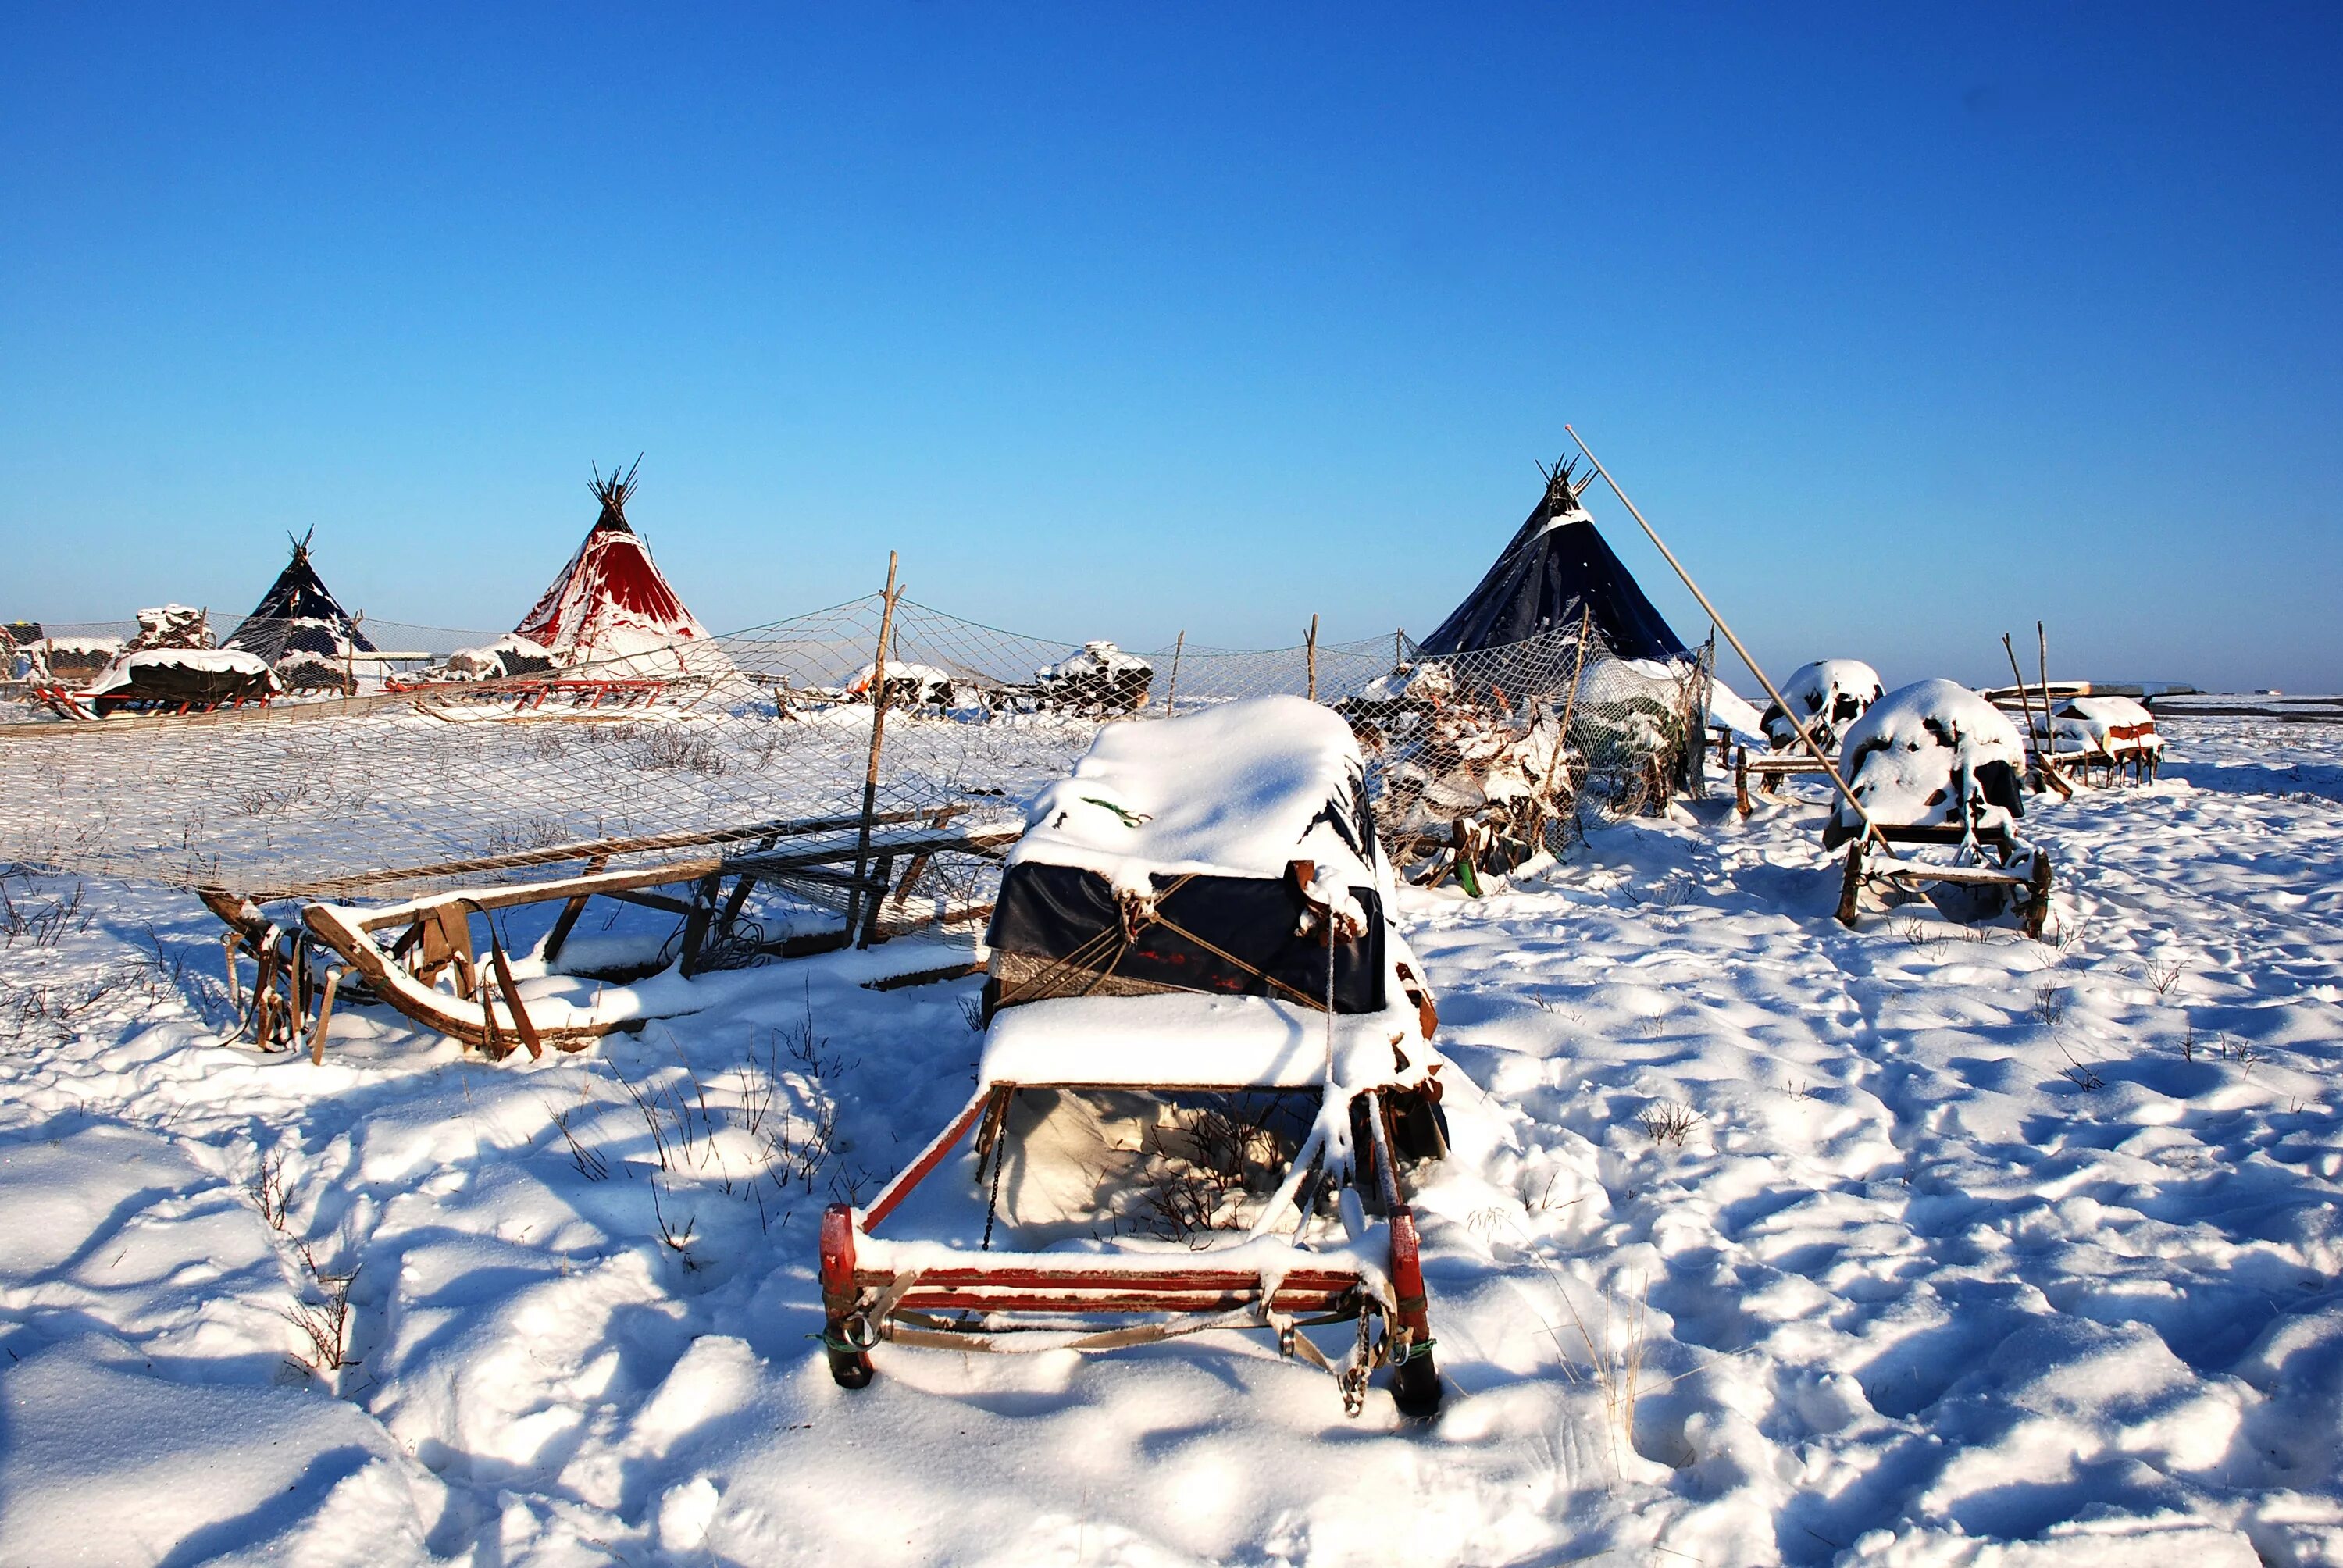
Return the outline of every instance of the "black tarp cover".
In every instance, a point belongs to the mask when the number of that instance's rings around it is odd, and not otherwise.
[[[1479,584],[1437,628],[1416,646],[1424,654],[1452,654],[1517,643],[1557,628],[1574,628],[1582,616],[1592,617],[1590,640],[1618,658],[1664,660],[1688,657],[1688,651],[1579,505],[1569,485],[1567,468],[1558,468],[1541,501]]]
[[[274,663],[297,651],[332,659],[343,657],[345,642],[353,652],[376,651],[322,581],[309,559],[307,538],[297,541],[290,562],[224,646],[252,652]]]
[[[1262,975],[1314,1000],[1326,996],[1327,950],[1316,939],[1296,934],[1307,905],[1292,879],[1194,875],[1183,878],[1151,876],[1162,916],[1243,963],[1235,965],[1158,922],[1141,926],[1136,941],[1098,944],[1094,962],[1051,988],[1052,995],[1074,994],[1083,989],[1080,975],[1107,972],[1121,979],[1207,993],[1298,1000]],[[1028,859],[1007,869],[986,940],[997,951],[1061,960],[1120,925],[1113,889],[1095,870]],[[1384,920],[1380,900],[1373,888],[1349,889],[1367,917],[1363,938],[1337,944],[1334,956],[1335,1012],[1373,1013],[1384,1009]]]

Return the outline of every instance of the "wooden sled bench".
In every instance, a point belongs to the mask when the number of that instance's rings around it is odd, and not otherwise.
[[[1857,925],[1860,894],[1866,885],[1885,884],[1916,890],[1931,883],[2008,890],[2016,903],[2022,930],[2028,938],[2041,938],[2048,911],[2053,870],[2046,852],[2021,840],[2006,829],[1974,834],[1973,842],[1997,852],[2001,866],[1951,866],[1916,860],[1876,858],[1875,842],[1868,834],[1858,834],[1849,841],[1836,919],[1851,930]],[[1964,843],[1965,834],[1958,825],[1898,827],[1875,823],[1876,833],[1889,844],[1950,846]],[[2023,857],[2028,863],[2024,870],[2015,869],[2013,863]]]

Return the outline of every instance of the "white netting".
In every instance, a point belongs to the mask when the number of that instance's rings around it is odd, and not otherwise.
[[[1257,652],[1177,645],[1151,652],[1007,632],[903,599],[893,616],[882,691],[873,693],[885,596],[877,595],[711,640],[666,678],[645,678],[639,658],[482,679],[446,679],[445,655],[490,638],[366,621],[377,649],[429,654],[442,668],[377,666],[327,694],[206,712],[73,719],[25,693],[28,658],[17,654],[18,689],[0,716],[0,859],[268,898],[398,895],[496,879],[561,877],[586,867],[654,868],[806,830],[851,834],[867,808],[879,822],[1013,822],[1034,789],[1066,771],[1103,723],[1143,719],[1272,692],[1310,696],[1345,715],[1361,737],[1391,848],[1404,867],[1450,855],[1502,869],[1570,832],[1583,807],[1639,809],[1697,769],[1704,671],[1624,664],[1567,629],[1501,649],[1423,658],[1400,636]],[[875,694],[886,704],[877,772],[870,775]]]

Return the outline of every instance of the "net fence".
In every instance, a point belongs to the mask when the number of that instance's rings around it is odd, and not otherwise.
[[[449,655],[494,642],[483,634],[366,622],[377,649],[417,656],[403,666],[344,658],[347,680],[256,703],[75,716],[44,703],[30,689],[59,678],[27,638],[17,638],[0,721],[0,862],[234,892],[252,899],[399,897],[479,883],[698,862],[728,850],[854,835],[863,825],[1018,825],[1031,793],[1069,769],[1105,723],[1141,721],[1274,693],[1331,706],[1358,734],[1393,860],[1419,872],[1461,856],[1501,869],[1564,844],[1587,812],[1631,812],[1698,782],[1707,665],[1652,666],[1614,659],[1575,625],[1503,648],[1425,656],[1400,634],[1259,651],[1175,644],[1146,652],[1007,631],[911,601],[873,595],[747,630],[547,669],[450,668]],[[946,855],[932,874],[966,901],[980,903],[987,862]],[[48,628],[50,647],[139,632]],[[837,901],[809,871],[805,896]]]

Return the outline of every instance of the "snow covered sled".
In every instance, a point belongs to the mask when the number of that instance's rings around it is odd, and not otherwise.
[[[2062,759],[2072,759],[2087,782],[2094,767],[2101,769],[2108,785],[2127,773],[2142,783],[2153,780],[2159,769],[2166,744],[2157,732],[2153,713],[2140,702],[2119,695],[2084,694],[2056,704],[2051,719],[2053,753]]]
[[[1825,848],[1848,847],[1838,919],[1851,929],[1856,923],[1860,896],[1866,886],[1960,888],[2014,907],[2027,935],[2040,937],[2048,909],[2052,867],[2045,851],[2016,835],[2015,823],[2025,813],[2019,783],[2026,763],[2025,746],[2015,725],[1981,696],[1949,680],[1928,678],[1880,698],[1846,732],[1839,768],[1864,815],[1859,819],[1844,799],[1835,803],[1824,832]],[[1875,856],[1874,832],[1887,844],[1953,846],[1956,860],[1949,864]],[[1983,863],[1989,849],[1996,863]]]
[[[187,715],[267,704],[281,689],[264,659],[233,648],[158,648],[123,653],[87,689],[36,688],[34,695],[63,717],[104,719],[117,713],[153,715]]]
[[[1834,658],[1815,661],[1799,668],[1782,684],[1781,691],[1791,710],[1769,702],[1759,720],[1772,750],[1752,756],[1745,746],[1736,748],[1733,760],[1736,809],[1745,818],[1755,809],[1748,785],[1754,778],[1764,794],[1776,793],[1781,778],[1802,775],[1826,776],[1828,769],[1800,745],[1796,729],[1801,723],[1811,739],[1827,753],[1836,749],[1851,726],[1882,696],[1883,687],[1875,669],[1860,660]]]
[[[1117,1349],[1213,1329],[1256,1329],[1336,1376],[1348,1410],[1359,1410],[1372,1370],[1388,1363],[1401,1409],[1428,1414],[1440,1400],[1413,1213],[1401,1186],[1406,1161],[1445,1152],[1435,1011],[1417,962],[1388,915],[1393,877],[1378,848],[1358,748],[1341,718],[1301,699],[1269,697],[1172,719],[1107,727],[1070,777],[1044,790],[1009,862],[990,928],[986,1030],[973,1095],[952,1122],[865,1207],[832,1205],[820,1241],[826,1347],[832,1376],[848,1388],[867,1383],[880,1342],[975,1351]],[[1119,1169],[1185,1186],[1186,1207],[1120,1208],[1106,1181],[1075,1181],[1075,1203],[1042,1145],[1074,1121]],[[1200,1138],[1234,1127],[1237,1178],[1196,1188]],[[1182,1108],[1214,1099],[1304,1106],[1282,1122],[1266,1110],[1205,1124]],[[1331,1356],[1303,1331],[1338,1325],[1356,1332],[1347,1349]],[[951,1160],[964,1184],[930,1181]]]

